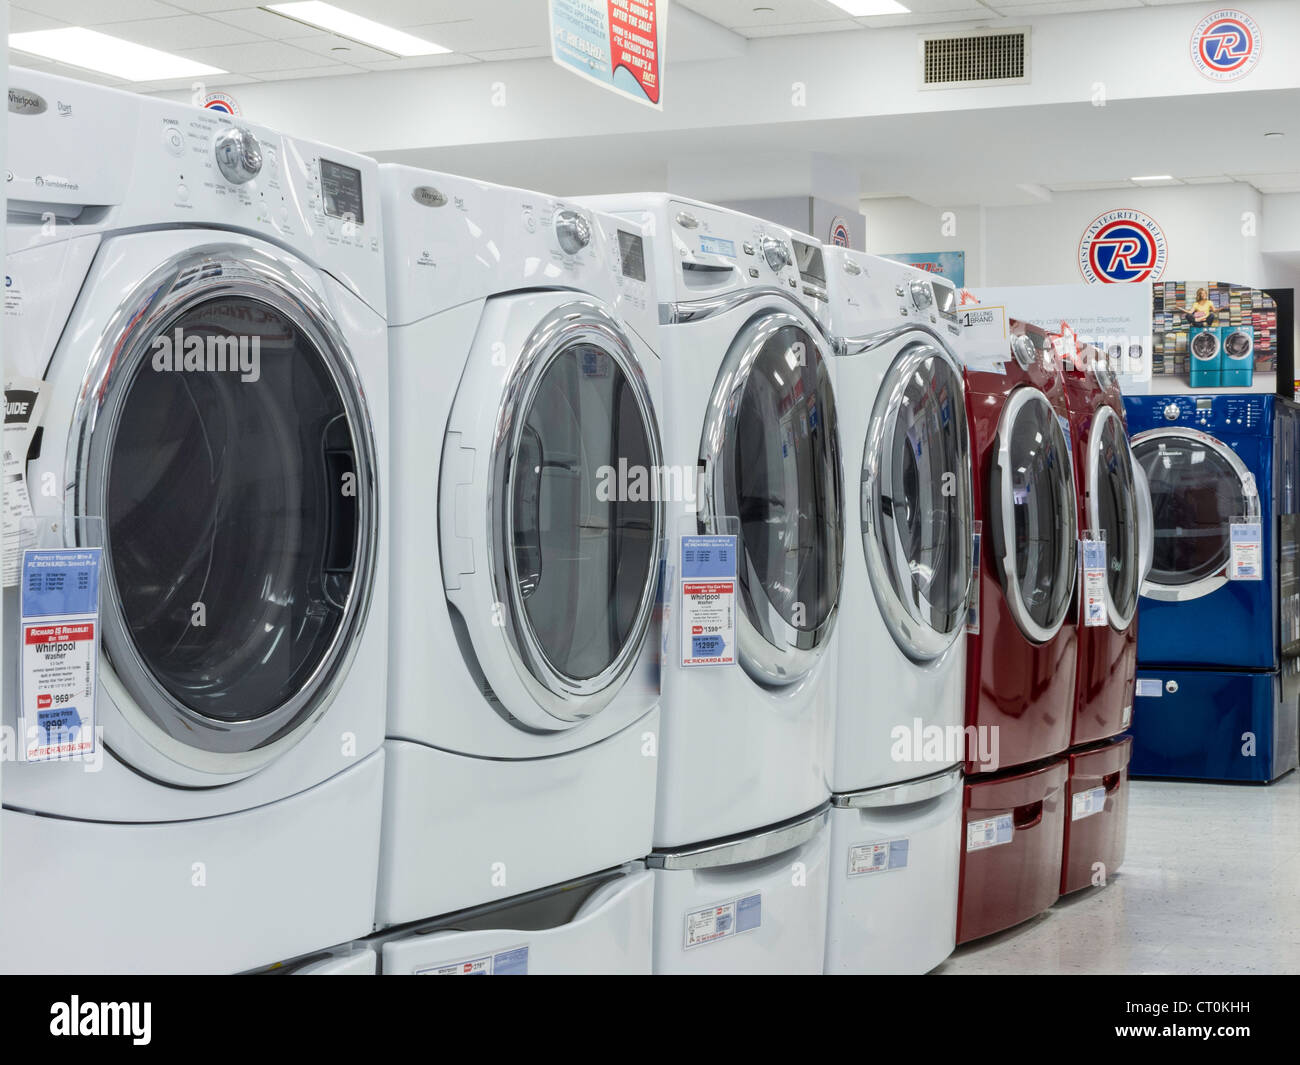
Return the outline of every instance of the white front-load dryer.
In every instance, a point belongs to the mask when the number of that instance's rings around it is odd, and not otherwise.
[[[643,338],[656,324],[645,237],[637,226],[537,193],[399,166],[381,167],[389,262],[394,496],[393,584],[385,813],[376,920],[382,929],[508,899],[643,858],[650,849],[658,750],[658,600],[664,519],[655,480],[661,463],[659,359]]]
[[[970,453],[962,372],[954,350],[960,336],[955,288],[944,279],[891,261],[841,248],[827,248],[827,282],[836,355],[831,364],[838,397],[846,483],[846,546],[832,785],[830,894],[827,951],[827,972],[925,972],[940,963],[954,948],[960,850],[961,769],[964,753],[965,629],[974,555]]]
[[[766,891],[762,885],[780,867],[789,881],[818,880],[829,775],[844,529],[837,404],[831,382],[822,250],[816,242],[772,223],[712,205],[661,195],[595,197],[590,204],[635,220],[650,231],[661,306],[657,344],[664,363],[668,586],[658,798],[655,823],[656,971],[709,971],[728,967],[742,947],[721,945],[742,926],[752,962],[764,971],[806,970],[807,931],[824,922],[824,889]],[[720,926],[714,933],[683,933],[716,910]],[[812,953],[820,961],[820,931]]]
[[[93,758],[6,765],[0,875],[0,967],[20,972],[228,972],[248,969],[366,935],[372,924],[381,807],[387,635],[387,349],[377,167],[368,160],[201,109],[15,68],[10,85],[43,104],[9,113],[7,259],[13,314],[7,321],[9,369],[46,403],[41,431],[22,464],[34,514],[25,528],[36,547],[101,546],[97,723],[103,730]],[[4,725],[23,736],[15,655],[5,657]],[[5,632],[16,632],[18,591],[4,588]]]

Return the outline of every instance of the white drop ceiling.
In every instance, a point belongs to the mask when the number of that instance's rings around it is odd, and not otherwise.
[[[854,160],[866,195],[913,195],[931,202],[1027,202],[1059,192],[1132,188],[1131,174],[1170,173],[1177,185],[1245,181],[1263,192],[1300,191],[1300,128],[1295,128],[1296,94],[1263,94],[1246,120],[1228,97],[1174,98],[1108,108],[1104,146],[1080,152],[1098,136],[1087,111],[1064,108],[1024,108],[985,112],[977,124],[949,114],[768,127],[759,126],[630,137],[613,153],[614,136],[540,152],[536,143],[439,146],[432,162],[494,180],[587,192],[622,187],[681,153],[731,152],[751,156],[777,134],[790,159],[773,163],[801,168],[796,154],[823,152]],[[401,59],[262,10],[257,3],[234,0],[20,0],[9,9],[12,33],[81,25],[230,71],[208,79],[210,89],[305,78],[332,78],[418,67],[548,58],[549,33],[546,0],[334,0],[338,6],[450,48],[450,54]],[[744,39],[826,33],[911,24],[930,30],[946,22],[962,30],[1022,25],[1028,16],[1162,6],[1183,0],[905,0],[911,14],[853,19],[827,0],[671,0],[668,52],[690,59],[705,27],[743,51]],[[12,52],[12,62],[142,91],[191,90],[190,80],[130,84]],[[1015,174],[985,147],[996,134],[1037,146],[1020,156]],[[1206,151],[1195,137],[1154,140],[1149,130],[1198,127],[1218,130],[1215,151]],[[673,27],[695,25],[674,51]],[[1266,144],[1261,134],[1270,127],[1292,134]],[[402,152],[407,161],[429,162],[418,152]],[[911,144],[906,153],[888,147]]]

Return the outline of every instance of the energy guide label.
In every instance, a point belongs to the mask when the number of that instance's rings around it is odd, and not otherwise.
[[[761,927],[761,893],[688,912],[685,918],[684,950],[688,950],[748,932]]]
[[[1105,540],[1085,539],[1080,542],[1083,571],[1084,605],[1084,623],[1086,627],[1099,627],[1108,624],[1106,605],[1106,545]]]
[[[681,542],[681,593],[680,629],[683,666],[731,665],[735,663],[736,559],[736,538],[733,534],[712,536],[683,536]]]
[[[974,851],[1011,843],[1013,838],[1013,816],[1009,813],[987,819],[972,821],[967,824],[967,851]]]
[[[907,867],[910,842],[908,838],[863,844],[850,847],[848,876],[853,877],[874,873],[892,871]]]

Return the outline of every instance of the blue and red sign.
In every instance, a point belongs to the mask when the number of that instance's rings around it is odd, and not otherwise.
[[[851,247],[851,238],[847,223],[842,217],[837,216],[832,219],[830,234],[830,242],[832,246],[846,248]]]
[[[216,111],[233,116],[237,116],[241,113],[235,99],[224,92],[214,92],[206,95],[202,104],[203,108]]]
[[[1140,211],[1121,209],[1100,214],[1086,228],[1078,248],[1079,269],[1085,280],[1091,283],[1137,283],[1157,280],[1162,276],[1167,260],[1167,242],[1162,229],[1154,219]]]
[[[1192,60],[1199,73],[1211,80],[1222,82],[1237,80],[1249,74],[1259,62],[1262,49],[1262,37],[1258,24],[1248,15],[1236,9],[1222,9],[1209,14],[1198,23],[1191,36],[1190,49]]]

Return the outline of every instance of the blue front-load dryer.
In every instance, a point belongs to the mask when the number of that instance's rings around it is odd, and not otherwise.
[[[1295,404],[1269,395],[1137,395],[1124,399],[1134,454],[1149,483],[1152,500],[1154,546],[1152,566],[1141,590],[1138,630],[1139,692],[1133,709],[1133,775],[1268,781],[1295,767],[1300,695],[1296,666],[1300,658],[1300,586],[1296,581],[1298,455]],[[1240,534],[1259,526],[1259,565],[1252,579],[1229,579],[1233,528]]]
[[[1251,325],[1239,325],[1222,329],[1221,384],[1225,387],[1253,387],[1254,356],[1254,331]]]
[[[1189,331],[1188,346],[1189,378],[1191,389],[1218,388],[1222,383],[1222,335],[1219,327],[1192,327]]]

